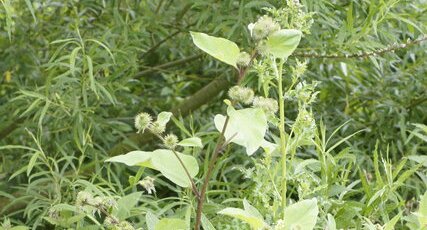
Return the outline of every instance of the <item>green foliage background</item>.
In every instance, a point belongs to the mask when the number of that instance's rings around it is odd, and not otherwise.
[[[189,31],[198,31],[230,39],[242,47],[251,47],[247,25],[264,13],[263,7],[286,7],[285,1],[185,0],[170,1],[162,0],[150,1],[128,0],[94,1],[2,0],[0,7],[0,215],[13,223],[43,228],[49,225],[44,218],[52,204],[73,203],[79,190],[89,187],[105,195],[120,197],[142,189],[128,183],[128,177],[136,174],[137,169],[103,163],[108,156],[122,154],[131,149],[148,150],[157,144],[151,137],[135,134],[133,119],[138,112],[145,111],[153,114],[173,110],[177,115],[176,124],[183,124],[188,132],[203,137],[208,150],[213,148],[216,139],[210,135],[214,130],[212,119],[215,113],[222,113],[226,89],[235,82],[233,69],[218,62],[196,50],[191,40]],[[331,202],[330,206],[336,205],[337,224],[344,228],[361,227],[365,217],[376,223],[384,223],[400,212],[408,214],[416,210],[416,201],[425,192],[427,181],[426,167],[410,160],[401,165],[400,160],[412,156],[425,156],[427,152],[426,138],[414,124],[427,124],[427,42],[410,43],[417,39],[425,39],[427,32],[427,2],[423,0],[344,0],[340,1],[320,0],[302,0],[305,10],[313,14],[313,22],[308,35],[304,36],[289,65],[295,63],[295,58],[308,61],[308,69],[303,79],[309,81],[319,80],[319,96],[313,108],[317,121],[325,123],[329,134],[344,123],[330,143],[334,143],[359,130],[364,130],[349,139],[332,152],[347,151],[355,157],[355,171],[345,172],[347,165],[337,165],[338,171],[349,174],[348,181],[361,180],[366,186],[357,186],[343,202],[356,208],[342,208],[342,204]],[[230,148],[224,153],[215,169],[206,211],[217,229],[232,228],[240,224],[214,215],[219,209],[246,197],[254,199],[251,190],[261,183],[262,176],[256,173],[256,163],[236,148]],[[149,210],[159,216],[170,215],[184,216],[190,192],[173,186],[165,179],[148,170],[158,183],[156,198],[144,193],[128,218],[139,226],[145,226],[145,213]],[[387,185],[379,183],[374,160],[374,152],[386,161],[379,166],[389,173],[399,173],[402,166],[405,170],[417,169],[411,175],[397,182],[398,186],[371,209],[367,209],[368,198]],[[251,73],[244,83],[260,90],[256,75]],[[197,152],[202,173],[206,171],[207,157]],[[287,113],[290,118],[295,118],[297,105],[288,104]],[[177,133],[185,134],[184,129],[177,126],[169,127]],[[247,179],[249,167],[254,167],[253,179]],[[310,149],[299,154],[310,157]],[[404,228],[406,222],[400,219],[399,228]],[[377,55],[367,55],[382,50],[388,51]],[[211,87],[209,93],[203,90],[206,85]],[[394,50],[400,44],[411,44]]]

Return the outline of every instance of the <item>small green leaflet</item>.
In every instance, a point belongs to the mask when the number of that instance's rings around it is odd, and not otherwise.
[[[301,31],[293,29],[283,29],[273,33],[273,34],[269,36],[266,43],[267,51],[269,53],[275,57],[277,58],[286,59],[292,54],[297,47],[301,39],[302,34]]]

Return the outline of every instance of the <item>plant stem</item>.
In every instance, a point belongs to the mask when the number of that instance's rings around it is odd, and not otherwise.
[[[198,199],[196,218],[195,225],[195,230],[199,230],[200,229],[201,221],[201,217],[204,201],[207,188],[209,181],[211,175],[217,159],[219,154],[221,151],[223,147],[223,143],[225,142],[225,133],[230,117],[227,115],[220,137],[219,137],[215,148],[211,159],[208,166],[208,170],[203,183],[200,194],[200,199]]]
[[[279,127],[280,137],[280,149],[282,156],[282,186],[281,191],[282,193],[281,198],[282,198],[281,202],[282,212],[286,206],[287,184],[287,178],[286,174],[287,170],[287,154],[285,134],[285,120],[284,101],[284,97],[282,77],[283,66],[284,60],[280,59],[279,63],[274,62],[276,75],[278,82],[279,105],[280,121]],[[284,211],[283,214],[284,215]]]

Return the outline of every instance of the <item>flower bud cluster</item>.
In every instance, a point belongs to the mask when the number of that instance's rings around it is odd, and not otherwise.
[[[233,100],[244,104],[248,104],[252,103],[254,97],[254,93],[252,89],[245,87],[237,86],[233,86],[228,92],[229,97]]]

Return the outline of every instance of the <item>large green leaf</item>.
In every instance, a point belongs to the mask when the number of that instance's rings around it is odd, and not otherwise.
[[[184,220],[172,218],[163,218],[156,224],[155,229],[156,230],[186,230],[187,228],[186,222]]]
[[[176,184],[182,187],[190,187],[191,183],[184,169],[177,158],[171,150],[166,150],[160,149],[162,150],[157,150],[153,152],[152,163],[154,167],[158,170],[167,178]],[[176,153],[180,158],[187,169],[191,177],[193,178],[198,174],[199,168],[197,161],[193,156],[187,155],[177,152]]]
[[[313,199],[300,201],[285,208],[285,219],[284,221],[285,225],[285,229],[313,230],[317,220],[317,216],[319,212],[317,204],[317,201],[314,197]]]
[[[237,45],[233,42],[223,38],[218,37],[210,36],[206,34],[197,32],[190,32],[193,40],[193,43],[199,48],[208,54],[221,61],[237,68],[237,60],[239,56],[240,51]]]
[[[235,110],[233,107],[229,106],[227,112],[230,118],[225,132],[225,138],[232,142],[245,147],[248,155],[252,155],[259,147],[263,145],[264,141],[264,137],[268,126],[266,117],[264,113],[261,109],[257,108],[250,108],[239,110]],[[216,115],[214,120],[216,128],[221,132],[224,126],[225,121],[226,117],[222,115]]]
[[[152,152],[137,151],[133,151],[126,154],[113,157],[106,160],[106,162],[116,162],[123,163],[129,166],[137,166],[149,167],[156,170],[160,171],[163,175],[174,183],[182,187],[190,187],[191,183],[183,167],[175,155],[171,150],[164,149],[160,149]],[[189,173],[192,178],[196,176],[199,170],[198,164],[196,159],[192,156],[187,155],[177,152],[176,153],[180,158],[187,169]]]
[[[292,54],[297,47],[301,39],[302,34],[301,31],[293,29],[283,29],[278,31],[277,31],[270,35],[267,40],[266,44],[267,48],[267,52],[277,58],[286,59]]]

